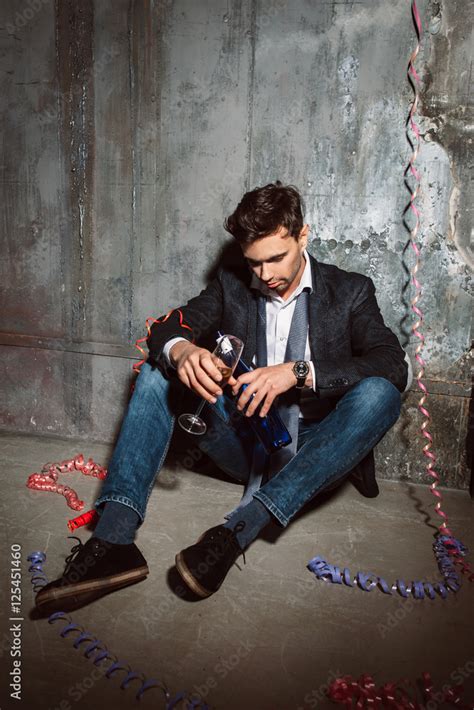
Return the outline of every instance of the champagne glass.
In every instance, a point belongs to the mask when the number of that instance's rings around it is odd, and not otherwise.
[[[242,341],[235,336],[226,334],[219,338],[217,345],[212,354],[212,360],[222,375],[222,379],[220,383],[222,389],[231,376],[239,360],[243,350],[244,345]],[[180,426],[189,433],[197,435],[201,435],[205,433],[207,429],[205,422],[199,416],[207,400],[203,399],[197,410],[194,414],[188,413],[181,414],[178,419]]]

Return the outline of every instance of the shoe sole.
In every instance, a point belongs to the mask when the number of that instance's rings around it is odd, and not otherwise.
[[[81,595],[92,598],[91,594],[98,591],[106,593],[142,580],[149,574],[148,566],[143,566],[124,573],[107,577],[101,580],[92,580],[74,585],[67,585],[49,590],[43,594],[39,590],[36,600],[36,607],[40,610],[54,602],[66,603],[70,600],[74,604],[80,602]]]
[[[175,556],[175,561],[177,569],[184,581],[195,594],[202,598],[206,598],[214,593],[207,590],[195,579],[185,562],[182,552],[180,552]]]

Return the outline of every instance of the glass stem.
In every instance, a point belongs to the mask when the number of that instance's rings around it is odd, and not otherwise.
[[[196,412],[195,412],[194,416],[199,417],[206,401],[207,400],[203,399],[202,400]]]

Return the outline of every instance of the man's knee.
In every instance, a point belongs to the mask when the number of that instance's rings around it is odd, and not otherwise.
[[[381,377],[366,377],[358,383],[358,387],[365,400],[369,400],[374,406],[379,403],[383,403],[390,406],[392,410],[396,411],[398,416],[400,412],[401,404],[401,395],[398,389],[388,379]]]
[[[157,392],[161,395],[169,390],[171,385],[171,381],[165,378],[160,369],[156,368],[152,369],[148,362],[142,363],[142,365],[135,384],[135,391],[139,391],[140,393],[144,393],[148,391],[153,392]]]

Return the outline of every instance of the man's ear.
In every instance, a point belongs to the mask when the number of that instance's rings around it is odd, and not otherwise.
[[[309,231],[309,225],[305,224],[301,230],[300,233],[301,246],[302,248],[306,248],[308,240]]]

